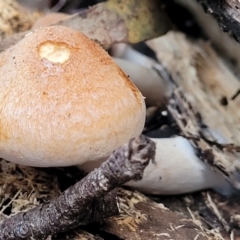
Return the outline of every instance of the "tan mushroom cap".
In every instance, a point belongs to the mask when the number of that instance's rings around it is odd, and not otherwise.
[[[143,128],[145,117],[145,105],[143,96],[135,86],[114,62],[108,54],[98,45],[79,32],[63,26],[50,26],[36,31],[28,35],[16,45],[2,53],[0,59],[0,157],[13,162],[25,165],[46,167],[51,166],[65,166],[79,164],[89,161],[95,161],[109,156],[111,152],[131,138],[140,134]]]

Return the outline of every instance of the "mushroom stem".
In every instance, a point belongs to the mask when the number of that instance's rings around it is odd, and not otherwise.
[[[137,182],[131,181],[125,184],[133,188],[149,194],[156,194],[167,195],[188,193],[204,189],[213,189],[225,195],[230,194],[233,190],[230,184],[227,182],[222,174],[212,170],[209,165],[205,163],[197,157],[195,150],[187,139],[179,136],[171,138],[152,139],[156,144],[156,149],[155,164],[149,164],[146,168],[142,180]]]
[[[126,183],[125,185],[145,193],[149,194],[172,195],[187,193],[207,189],[213,189],[225,195],[231,194],[233,190],[232,186],[227,182],[221,173],[216,172],[211,169],[210,166],[198,158],[193,147],[187,139],[179,136],[171,138],[151,138],[156,144],[155,164],[150,164],[145,168],[142,180],[138,181],[131,181]],[[92,170],[100,164],[99,162],[89,162],[78,167],[88,172]]]
[[[101,221],[108,216],[118,214],[117,200],[115,192],[109,192],[116,187],[132,179],[138,180],[141,179],[144,169],[151,159],[153,160],[155,153],[155,143],[142,135],[129,141],[129,144],[125,144],[114,152],[99,168],[92,172],[79,182],[65,191],[56,199],[47,204],[38,206],[26,212],[21,212],[3,221],[0,225],[0,239],[8,240],[29,239],[36,238],[40,239],[45,238],[50,235],[65,231],[76,227],[80,225],[85,225],[90,222],[97,221]]]

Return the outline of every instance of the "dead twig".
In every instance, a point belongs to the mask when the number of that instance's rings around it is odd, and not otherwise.
[[[117,187],[132,179],[139,180],[142,178],[143,171],[151,159],[154,160],[155,150],[155,144],[145,136],[141,135],[140,137],[130,140],[129,144],[124,145],[114,152],[112,154],[107,161],[102,164],[99,168],[92,172],[79,182],[65,191],[57,198],[53,200],[49,203],[38,206],[26,212],[21,212],[3,221],[0,225],[0,239],[8,240],[12,239],[16,240],[21,239],[44,239],[50,235],[69,230],[78,226],[87,224],[90,222],[101,221],[107,217],[118,214],[118,210],[117,199],[115,191],[110,191]]]

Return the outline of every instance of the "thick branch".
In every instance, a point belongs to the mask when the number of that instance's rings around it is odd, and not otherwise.
[[[161,9],[162,3],[154,0],[121,0],[117,1],[113,0],[97,4],[90,8],[80,12],[56,24],[66,26],[82,32],[90,38],[106,48],[115,43],[124,42],[136,43],[142,41],[162,35],[166,33],[170,27],[170,22],[165,12]],[[29,31],[27,32],[19,33],[5,39],[0,42],[0,51],[4,51],[9,47],[15,44],[23,38]],[[145,16],[141,18],[136,16]]]
[[[109,192],[113,189],[132,179],[138,180],[142,178],[143,171],[149,162],[155,155],[155,144],[143,135],[130,141],[129,144],[124,145],[114,152],[112,154],[107,161],[102,164],[99,168],[92,172],[79,182],[65,191],[56,199],[47,204],[38,206],[26,212],[22,212],[3,221],[0,226],[0,239],[8,240],[12,239],[16,240],[21,239],[31,239],[29,238],[40,239],[45,238],[50,235],[68,230],[74,228],[79,225],[84,225],[90,222],[96,221],[100,221],[104,218],[118,213],[117,202],[115,191]]]

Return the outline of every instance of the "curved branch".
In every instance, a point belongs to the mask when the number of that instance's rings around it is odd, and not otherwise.
[[[16,240],[21,239],[43,239],[50,235],[65,231],[94,221],[100,221],[109,216],[118,214],[117,200],[116,193],[113,189],[132,179],[139,180],[142,178],[143,171],[151,159],[154,160],[155,152],[155,144],[145,136],[141,136],[131,140],[129,143],[124,145],[112,153],[108,160],[102,164],[99,168],[92,172],[76,184],[65,191],[57,198],[53,200],[49,203],[38,206],[26,212],[21,212],[3,221],[0,225],[0,239],[8,240],[12,239]]]

